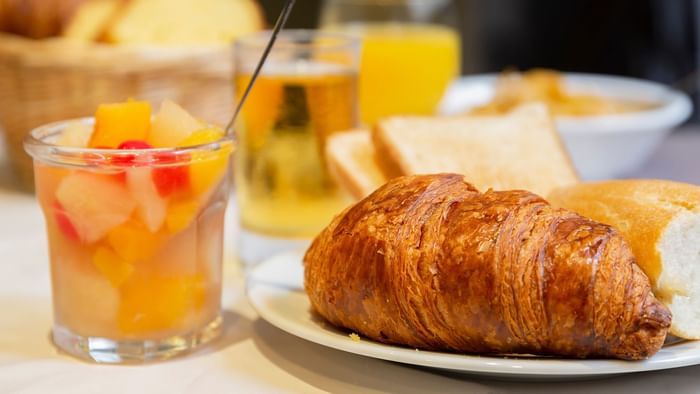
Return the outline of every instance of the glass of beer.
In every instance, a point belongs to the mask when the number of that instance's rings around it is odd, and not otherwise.
[[[288,30],[281,33],[252,89],[236,126],[237,150],[235,157],[235,181],[241,221],[240,256],[245,263],[254,263],[276,251],[298,243],[293,240],[306,242],[331,221],[351,200],[330,178],[326,168],[324,154],[325,142],[331,134],[352,129],[358,126],[357,70],[359,59],[359,40],[346,35],[308,30]],[[269,31],[238,39],[235,45],[235,95],[240,100],[269,38]]]

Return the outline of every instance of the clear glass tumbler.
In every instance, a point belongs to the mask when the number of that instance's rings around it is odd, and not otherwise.
[[[357,69],[359,58],[359,40],[351,36],[310,30],[286,30],[281,33],[241,112],[241,120],[237,125],[237,151],[235,157],[236,194],[238,199],[242,229],[240,248],[241,259],[248,263],[254,263],[278,250],[308,241],[350,202],[349,198],[330,178],[326,168],[324,153],[326,140],[331,134],[352,129],[358,126]],[[269,38],[269,31],[239,39],[235,44],[235,90],[239,100]]]
[[[454,0],[325,0],[321,15],[321,28],[325,30],[353,34],[362,39],[362,58],[360,66],[359,94],[361,119],[363,123],[370,126],[383,117],[395,115],[431,115],[435,113],[448,85],[460,75],[461,52],[456,6]]]
[[[92,149],[55,145],[70,122],[59,122],[36,128],[25,140],[25,149],[34,159],[36,195],[45,216],[49,247],[54,316],[53,341],[58,347],[74,356],[106,363],[140,362],[163,359],[188,351],[216,337],[221,328],[222,249],[224,218],[230,182],[229,160],[233,143],[228,137],[212,143],[190,147],[129,150]],[[191,185],[165,198],[159,192],[168,180],[185,172]],[[92,124],[92,118],[78,121]]]

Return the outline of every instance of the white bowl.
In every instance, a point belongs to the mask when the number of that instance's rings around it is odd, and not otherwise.
[[[692,104],[687,95],[658,83],[623,77],[587,74],[565,73],[564,78],[567,91],[589,93],[612,98],[656,103],[659,105],[649,110],[613,115],[573,117],[556,117],[556,124],[562,138],[581,177],[586,180],[614,178],[629,175],[642,165],[671,131],[688,118],[692,111]],[[454,114],[463,113],[474,107],[489,102],[494,94],[494,85],[498,76],[493,74],[464,77],[458,80],[450,87],[440,107],[440,112],[444,114]]]

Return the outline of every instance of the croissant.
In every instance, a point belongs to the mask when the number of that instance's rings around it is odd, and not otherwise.
[[[525,191],[488,191],[481,194],[460,175],[440,174],[401,177],[391,181],[335,218],[315,239],[305,255],[305,288],[313,309],[331,323],[380,342],[398,344],[422,349],[483,354],[528,354],[576,357],[608,357],[633,360],[649,357],[661,348],[671,322],[671,313],[651,293],[649,280],[636,265],[630,249],[616,230],[566,210],[553,208],[541,197]]]

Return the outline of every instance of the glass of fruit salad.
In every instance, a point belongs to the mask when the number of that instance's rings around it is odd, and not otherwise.
[[[54,316],[53,339],[58,347],[75,356],[108,363],[136,362],[164,359],[190,350],[216,337],[221,331],[222,252],[224,216],[230,184],[230,157],[234,143],[224,132],[195,118],[173,102],[165,101],[154,116],[147,102],[129,101],[99,106],[94,117],[48,124],[33,130],[25,141],[25,149],[34,159],[36,194],[45,216],[49,244]]]

